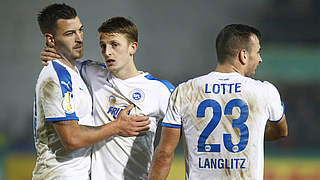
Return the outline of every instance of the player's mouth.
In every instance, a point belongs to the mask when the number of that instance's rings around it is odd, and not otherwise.
[[[115,61],[114,59],[109,59],[105,61],[106,65],[109,66],[114,65]]]
[[[78,50],[82,50],[82,45],[78,45],[80,46],[76,46],[72,49]]]

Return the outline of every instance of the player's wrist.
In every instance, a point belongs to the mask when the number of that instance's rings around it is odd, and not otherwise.
[[[111,126],[109,128],[113,129],[112,130],[112,135],[119,135],[121,133],[120,126],[119,122],[117,121],[113,121],[109,123],[107,123]]]

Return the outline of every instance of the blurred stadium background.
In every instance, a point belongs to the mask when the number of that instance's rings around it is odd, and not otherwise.
[[[286,107],[286,113],[289,126],[289,137],[279,141],[265,144],[265,179],[275,180],[279,179],[284,180],[320,179],[320,140],[319,133],[320,121],[318,113],[320,102],[320,74],[319,70],[320,64],[320,0],[262,0],[252,1],[248,0],[234,1],[201,0],[197,1],[185,0],[163,0],[159,1],[139,0],[112,0],[98,1],[70,0],[65,2],[77,9],[80,18],[85,27],[85,59],[101,60],[97,38],[96,29],[104,20],[112,16],[125,16],[133,20],[138,25],[140,46],[135,61],[139,69],[151,73],[158,78],[170,80],[175,85],[193,77],[205,74],[213,70],[216,64],[215,47],[215,38],[219,30],[226,25],[232,23],[243,23],[252,25],[260,29],[263,35],[262,52],[263,63],[257,69],[257,78],[273,82],[278,88]],[[30,180],[35,161],[35,152],[33,143],[32,124],[32,113],[34,89],[38,74],[41,69],[39,54],[44,44],[41,34],[36,21],[36,14],[44,7],[54,2],[64,1],[39,0],[22,1],[14,0],[1,0],[0,14],[1,22],[0,32],[1,36],[1,57],[0,76],[2,84],[0,91],[1,100],[0,109],[0,180]],[[181,145],[177,150],[175,161],[170,173],[170,180],[184,179],[184,170],[183,151]]]

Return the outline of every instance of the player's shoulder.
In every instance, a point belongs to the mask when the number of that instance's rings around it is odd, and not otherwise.
[[[68,74],[69,73],[67,69],[60,63],[56,61],[50,61],[47,66],[43,67],[38,77],[37,84],[37,86],[41,87],[45,87],[48,84],[59,84],[59,76],[63,76]]]
[[[209,80],[207,79],[211,78],[209,77],[211,74],[210,72],[209,74],[203,75],[196,77],[195,77],[188,79],[185,81],[181,83],[176,87],[179,88],[185,88],[196,87],[202,84],[204,82]]]
[[[253,93],[258,94],[267,98],[272,96],[275,95],[279,94],[278,90],[275,85],[268,81],[260,80],[255,79],[246,77],[246,81],[243,84],[243,85],[246,90],[246,92],[250,92]]]
[[[148,73],[144,73],[143,76],[146,81],[148,81],[148,84],[152,85],[150,86],[156,88],[159,90],[162,89],[160,90],[169,91],[171,94],[175,88],[174,85],[172,85],[169,81],[160,79],[155,77]],[[161,89],[158,89],[159,88]]]
[[[66,68],[60,63],[57,61],[49,61],[47,66],[44,66],[39,75],[39,79],[46,79],[51,78],[58,79],[57,73],[58,75],[60,72],[60,74],[68,72]]]
[[[253,86],[263,89],[268,90],[272,89],[276,89],[276,88],[271,82],[263,80],[254,79],[249,77],[244,77],[247,79],[247,83],[251,86]]]
[[[89,59],[85,60],[78,60],[76,61],[76,65],[79,70],[83,68],[89,68],[102,69],[106,69],[106,65],[104,63],[96,61]]]
[[[80,73],[81,77],[85,77],[90,79],[92,78],[103,77],[108,73],[108,69],[107,69],[105,64],[100,62],[95,61],[88,59],[83,61],[78,61],[77,60],[76,65]]]

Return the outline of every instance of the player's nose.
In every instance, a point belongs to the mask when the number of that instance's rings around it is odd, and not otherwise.
[[[106,45],[105,55],[108,56],[110,56],[112,52],[112,49],[110,45]]]

